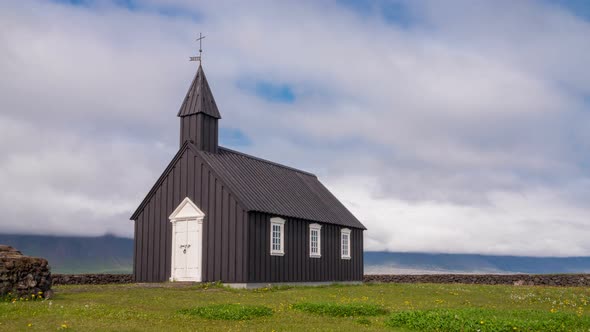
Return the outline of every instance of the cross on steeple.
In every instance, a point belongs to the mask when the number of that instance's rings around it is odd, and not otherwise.
[[[200,65],[201,64],[202,58],[202,40],[207,36],[203,36],[200,32],[199,34],[199,38],[196,39],[196,41],[199,41],[199,56],[190,57],[190,61],[199,61]]]

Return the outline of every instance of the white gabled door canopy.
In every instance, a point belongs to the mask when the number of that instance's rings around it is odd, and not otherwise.
[[[172,213],[169,217],[170,221],[173,222],[180,220],[193,219],[204,219],[205,215],[187,196],[178,206]]]

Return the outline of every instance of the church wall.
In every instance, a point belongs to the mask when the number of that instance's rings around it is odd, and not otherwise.
[[[172,227],[168,217],[185,197],[189,197],[205,214],[203,225],[203,256],[202,277],[204,281],[245,282],[247,271],[246,256],[247,250],[247,214],[226,186],[219,180],[214,172],[197,156],[187,148],[179,159],[171,165],[167,175],[160,179],[154,193],[138,215],[135,222],[134,275],[137,282],[159,282],[168,280],[171,272],[171,255]]]
[[[309,258],[309,224],[317,222],[279,216],[286,220],[284,234],[285,239],[284,256],[270,256],[270,218],[278,216],[269,214],[256,212],[249,212],[249,236],[248,256],[250,260],[248,272],[248,282],[252,283],[271,282],[305,282],[328,281],[363,281],[363,230],[351,228],[351,259],[341,259],[340,244],[340,232],[343,226],[321,223],[321,258]]]

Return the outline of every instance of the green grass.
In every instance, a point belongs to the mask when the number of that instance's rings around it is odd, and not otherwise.
[[[274,313],[270,308],[263,306],[232,304],[217,304],[213,305],[203,306],[190,309],[183,309],[178,312],[182,314],[197,316],[208,319],[221,320],[247,320],[259,317],[270,316]]]
[[[78,331],[305,331],[459,331],[503,331],[510,328],[522,331],[590,331],[590,288],[562,287],[412,284],[375,284],[351,286],[306,287],[287,287],[252,290],[231,290],[216,284],[191,285],[166,283],[159,284],[102,285],[86,286],[54,286],[55,296],[52,300],[5,302],[0,303],[0,331],[43,331],[63,329]],[[245,314],[236,320],[210,318],[219,317],[219,308],[250,308],[262,306],[272,311],[272,315]],[[385,315],[368,316],[341,314],[346,311],[341,308],[380,308],[388,311]],[[337,316],[315,312],[336,308]],[[239,315],[240,310],[228,309],[229,316]],[[209,311],[208,317],[198,314],[200,310]],[[298,309],[303,304],[312,311]]]
[[[403,327],[419,331],[446,331],[453,332],[470,331],[493,332],[536,331],[566,331],[577,330],[586,331],[590,326],[590,317],[583,317],[573,313],[557,312],[525,311],[478,309],[435,309],[431,310],[403,311],[395,313],[384,323],[388,326],[395,327]]]
[[[386,314],[388,311],[379,305],[364,303],[351,303],[347,304],[327,303],[298,303],[291,306],[295,309],[314,314],[325,315],[336,317],[368,316],[377,316]]]

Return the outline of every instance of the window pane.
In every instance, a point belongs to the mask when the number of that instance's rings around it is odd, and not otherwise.
[[[318,241],[319,235],[319,231],[316,229],[311,229],[310,232],[310,253],[313,254],[319,254],[319,245]]]
[[[271,249],[274,251],[281,251],[281,230],[282,226],[277,224],[272,224],[271,227],[272,240],[271,243]]]
[[[312,253],[316,253],[317,251],[317,240],[316,233],[317,232],[313,231],[311,233],[311,251]]]
[[[341,239],[342,252],[342,256],[347,257],[349,257],[349,234],[342,234]]]

